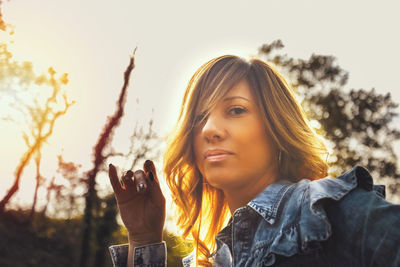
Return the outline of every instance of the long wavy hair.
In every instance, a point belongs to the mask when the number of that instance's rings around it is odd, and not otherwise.
[[[191,78],[186,89],[175,129],[169,136],[164,157],[164,170],[166,179],[176,205],[178,214],[177,224],[183,231],[183,238],[190,237],[195,241],[196,257],[196,263],[203,266],[211,266],[210,257],[210,252],[215,249],[215,236],[223,227],[229,217],[230,213],[223,191],[203,182],[203,178],[196,165],[193,146],[195,121],[199,111],[210,110],[234,86],[244,79],[248,82],[255,98],[259,109],[262,113],[266,130],[271,136],[279,151],[278,172],[278,179],[284,179],[296,182],[304,178],[313,180],[327,176],[328,166],[323,157],[327,152],[326,147],[310,126],[303,110],[297,100],[293,91],[288,85],[282,76],[272,67],[260,59],[253,59],[247,60],[231,55],[225,55],[211,60],[202,65]]]

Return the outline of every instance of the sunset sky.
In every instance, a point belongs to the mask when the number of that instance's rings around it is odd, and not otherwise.
[[[382,93],[391,92],[393,99],[400,104],[400,89],[398,84],[400,55],[399,17],[400,1],[320,1],[289,1],[285,0],[273,1],[134,1],[70,0],[66,1],[44,0],[11,0],[3,2],[3,14],[6,22],[15,26],[15,33],[11,38],[2,33],[1,38],[14,43],[8,45],[16,61],[32,61],[37,72],[45,72],[50,65],[59,73],[68,73],[70,80],[66,88],[68,94],[76,103],[65,116],[58,121],[53,135],[44,149],[43,176],[52,177],[57,167],[57,155],[62,153],[65,160],[83,164],[82,170],[90,169],[91,151],[108,116],[113,113],[122,82],[122,74],[136,45],[136,66],[131,80],[125,116],[115,135],[114,146],[122,150],[129,146],[128,138],[137,120],[144,123],[153,117],[156,130],[160,136],[165,136],[175,122],[185,86],[190,77],[201,64],[214,57],[225,54],[235,54],[246,57],[257,55],[257,49],[263,44],[280,38],[285,45],[284,52],[293,57],[308,58],[312,53],[336,56],[338,64],[350,73],[348,88],[375,89]],[[1,137],[0,142],[0,194],[1,198],[12,183],[13,173],[20,157],[25,150],[20,127],[0,120]],[[34,182],[34,169],[33,164],[25,171],[17,199],[23,202],[31,202]],[[102,188],[108,186],[103,175],[100,180]],[[400,126],[400,119],[395,122]]]

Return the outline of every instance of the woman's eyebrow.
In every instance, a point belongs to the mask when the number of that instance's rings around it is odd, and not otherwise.
[[[251,102],[250,100],[244,97],[240,96],[230,96],[232,97],[227,97],[222,100],[224,101],[228,101],[238,98],[245,100],[249,102]]]

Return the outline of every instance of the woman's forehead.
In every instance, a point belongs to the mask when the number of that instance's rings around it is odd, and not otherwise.
[[[207,113],[216,107],[216,106],[225,102],[231,101],[235,99],[241,99],[248,102],[255,103],[253,93],[249,84],[245,78],[229,89],[225,88],[224,92],[220,92],[216,94],[211,93],[210,97],[203,97],[200,101],[198,106],[195,113]]]
[[[249,83],[245,80],[243,80],[241,81],[229,90],[226,93],[222,99],[223,100],[230,100],[236,98],[241,98],[248,101],[252,102],[253,100],[253,96]]]

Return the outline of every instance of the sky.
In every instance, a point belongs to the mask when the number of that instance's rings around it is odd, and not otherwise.
[[[57,167],[57,155],[62,153],[65,160],[82,164],[82,170],[90,170],[92,149],[108,116],[113,114],[123,80],[122,74],[129,62],[129,57],[137,46],[134,69],[129,89],[125,116],[115,135],[113,145],[120,150],[128,149],[128,139],[137,121],[145,124],[150,118],[154,118],[154,126],[159,136],[165,136],[172,128],[176,120],[186,84],[196,69],[211,58],[225,54],[234,54],[245,57],[254,56],[261,45],[279,39],[285,44],[284,52],[293,57],[308,58],[312,53],[335,56],[339,65],[350,73],[348,88],[376,89],[380,93],[390,92],[395,102],[400,103],[400,91],[398,87],[398,63],[400,59],[400,37],[398,33],[400,18],[397,13],[400,8],[399,1],[348,1],[343,0],[331,1],[314,0],[246,1],[147,1],[125,0],[110,1],[96,0],[70,0],[66,1],[44,0],[11,0],[3,3],[2,11],[6,22],[15,26],[15,33],[9,46],[15,60],[33,62],[37,72],[45,72],[50,65],[59,73],[69,73],[69,82],[66,88],[68,96],[77,103],[56,124],[54,133],[44,148],[44,157],[42,169],[44,177],[53,177]],[[0,141],[0,198],[12,184],[14,170],[20,157],[25,150],[20,127],[0,121],[1,136]],[[16,200],[28,203],[32,201],[34,169],[32,163],[25,171]],[[100,187],[110,188],[104,175],[99,177]],[[0,38],[9,38],[2,34]],[[396,151],[400,148],[397,142]]]

